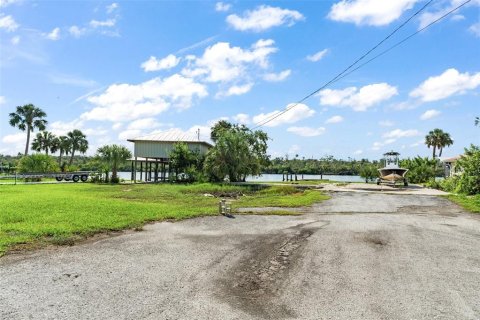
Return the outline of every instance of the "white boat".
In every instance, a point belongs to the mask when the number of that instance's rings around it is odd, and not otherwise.
[[[385,168],[378,169],[380,176],[377,180],[377,185],[383,182],[396,184],[398,181],[403,182],[404,186],[408,186],[408,182],[405,176],[409,169],[401,168],[399,166],[399,153],[397,152],[391,151],[384,154],[385,164]]]

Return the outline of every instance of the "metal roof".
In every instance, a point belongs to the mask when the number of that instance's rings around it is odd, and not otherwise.
[[[207,146],[212,146],[212,143],[204,140],[201,140],[194,134],[183,132],[179,130],[168,130],[170,131],[159,132],[143,136],[130,139],[126,140],[132,142],[138,141],[161,142],[171,142],[173,143],[178,142],[197,143],[201,143],[209,145]]]
[[[441,160],[441,161],[445,163],[448,162],[455,162],[461,158],[463,157],[463,155],[459,155],[457,156],[453,156],[455,157],[448,158]]]

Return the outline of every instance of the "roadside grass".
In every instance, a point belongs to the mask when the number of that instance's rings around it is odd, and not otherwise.
[[[292,207],[309,206],[316,202],[320,202],[331,198],[317,190],[308,190],[300,191],[292,186],[275,186],[258,192],[254,195],[247,195],[241,198],[234,203],[234,207],[240,208],[244,207],[248,208],[255,207]]]
[[[474,213],[480,213],[480,195],[476,195],[472,196],[460,195],[452,194],[445,196],[445,197],[454,202],[458,204],[467,210]]]
[[[76,241],[98,233],[128,229],[140,230],[145,223],[172,219],[178,220],[201,216],[218,214],[218,198],[211,195],[240,197],[235,202],[235,207],[262,207],[271,206],[286,207],[305,206],[329,198],[318,191],[312,190],[301,191],[291,187],[276,186],[264,189],[250,187],[210,184],[174,185],[170,184],[148,185],[100,185],[88,183],[79,184],[40,184],[34,185],[0,186],[0,256],[11,250],[36,248],[47,244],[72,245]],[[271,212],[275,214],[285,214],[285,212]]]
[[[340,181],[329,180],[325,179],[321,180],[311,179],[313,180],[308,180],[288,181],[270,181],[272,182],[266,181],[263,182],[259,181],[253,181],[250,183],[261,184],[270,184],[274,185],[278,184],[283,185],[313,185],[326,184],[337,183]]]

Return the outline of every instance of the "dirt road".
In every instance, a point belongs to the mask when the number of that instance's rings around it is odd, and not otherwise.
[[[175,223],[161,223],[149,225],[142,231],[71,247],[43,250],[31,254],[11,255],[0,259],[0,319],[480,319],[480,217],[465,213],[447,200],[430,196],[341,192],[332,194],[332,199],[304,210],[303,216],[238,216],[234,219],[215,217],[196,219]]]

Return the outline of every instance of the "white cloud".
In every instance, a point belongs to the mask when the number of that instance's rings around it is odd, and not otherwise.
[[[412,137],[417,136],[421,134],[418,130],[414,129],[403,130],[399,129],[395,129],[382,135],[383,138],[392,139],[396,139],[406,137]]]
[[[442,113],[438,110],[432,109],[424,112],[420,117],[421,120],[426,120],[431,119],[435,117],[436,117]]]
[[[127,130],[149,130],[157,128],[163,125],[154,118],[149,117],[151,118],[146,118],[140,119],[130,122],[127,128]]]
[[[193,98],[201,98],[207,96],[208,94],[205,86],[179,74],[175,74],[165,79],[155,78],[137,85],[125,84],[113,84],[101,95],[88,97],[87,100],[95,106],[93,109],[82,114],[81,118],[87,120],[106,120],[114,122],[123,122],[144,117],[151,117],[167,110],[172,105],[178,108],[190,108]]]
[[[157,71],[161,70],[170,69],[176,66],[177,66],[181,59],[172,54],[169,54],[168,56],[162,59],[158,60],[156,57],[152,56],[146,61],[141,64],[141,66],[144,70],[146,72],[153,71]]]
[[[119,133],[118,138],[120,140],[125,140],[142,136],[145,134],[140,130],[136,129],[130,130],[127,129]]]
[[[215,10],[219,12],[225,12],[230,10],[232,6],[229,4],[221,2],[217,2],[215,6]]]
[[[108,19],[104,21],[92,20],[91,20],[89,24],[92,28],[105,27],[111,27],[115,26],[116,22],[116,19]]]
[[[12,32],[16,30],[19,26],[15,21],[11,15],[7,15],[7,16],[0,17],[0,29],[4,29],[8,32]]]
[[[465,19],[465,16],[464,16],[460,14],[455,14],[457,15],[453,15],[451,19],[453,21],[460,21]]]
[[[363,154],[363,150],[360,149],[353,152],[354,155],[359,155]]]
[[[282,71],[279,73],[268,73],[263,76],[263,78],[265,81],[274,82],[279,82],[284,80],[289,77],[290,73],[291,75],[291,70],[289,69]]]
[[[387,139],[381,142],[374,142],[374,143],[371,149],[374,150],[379,150],[383,147],[385,146],[393,143],[397,141],[396,140],[395,138],[389,138],[391,139]]]
[[[248,10],[244,12],[243,17],[241,17],[235,14],[229,15],[226,20],[234,29],[242,31],[250,31],[259,32],[267,30],[273,27],[284,25],[290,26],[294,25],[296,21],[300,21],[304,19],[303,15],[299,11],[285,9],[263,5],[262,5],[253,10]]]
[[[270,39],[260,39],[248,49],[243,49],[239,47],[231,47],[229,43],[225,42],[219,42],[207,48],[201,57],[189,56],[187,60],[189,65],[182,70],[182,74],[191,77],[201,77],[208,82],[237,82],[242,79],[248,80],[249,71],[260,69],[266,69],[269,65],[269,56],[278,50],[274,46],[274,41]]]
[[[418,140],[418,141],[412,144],[410,144],[410,147],[417,147],[424,144],[424,140],[422,139],[423,140]]]
[[[4,96],[0,96],[0,106],[4,104],[6,104],[6,98]]]
[[[323,134],[326,130],[324,127],[315,128],[307,127],[289,127],[286,131],[305,137],[313,137],[318,136]]]
[[[112,125],[112,129],[114,130],[118,130],[122,128],[123,127],[123,123],[119,122],[120,123],[115,123]]]
[[[48,129],[49,131],[58,136],[68,134],[66,133],[75,129],[80,129],[80,130],[84,128],[84,121],[83,121],[79,119],[76,119],[68,122],[62,121],[57,121],[50,123],[49,122]]]
[[[435,101],[447,98],[453,95],[462,94],[469,90],[472,90],[480,86],[480,72],[471,75],[467,72],[463,73],[459,73],[456,69],[450,68],[438,76],[433,76],[429,78],[422,83],[410,93],[410,97],[419,98],[421,101],[426,102]]]
[[[324,49],[312,55],[309,55],[305,58],[307,58],[307,60],[314,62],[320,61],[329,51],[329,49]]]
[[[0,8],[9,6],[9,5],[20,2],[22,0],[0,0]]]
[[[394,125],[394,122],[393,122],[389,120],[382,120],[384,121],[379,121],[379,123],[378,124],[383,127],[390,127]]]
[[[315,114],[315,111],[311,109],[305,104],[298,104],[288,111],[277,117],[264,125],[267,127],[274,127],[280,125],[287,124],[291,124],[312,116]],[[266,114],[262,113],[253,117],[253,121],[256,125],[268,119],[270,119],[280,111],[276,110]],[[294,105],[293,104],[289,104],[287,107],[288,108]]]
[[[47,38],[47,39],[55,41],[59,39],[60,37],[60,28],[56,27],[49,33],[44,36]]]
[[[20,43],[20,38],[19,36],[15,36],[10,39],[12,40],[10,40],[13,45],[16,45]]]
[[[380,26],[387,25],[396,20],[407,10],[411,9],[418,0],[397,0],[393,1],[379,0],[342,0],[332,6],[328,16],[332,20],[337,21],[354,23],[357,25],[361,25]]]
[[[119,7],[118,4],[119,3],[113,3],[111,4],[106,6],[106,10],[108,14],[112,13],[114,11]]]
[[[337,115],[335,116],[334,116],[326,120],[325,123],[327,124],[331,123],[329,124],[339,123],[343,121],[345,119],[341,116]]]
[[[249,124],[250,122],[250,118],[248,114],[245,114],[241,113],[232,117],[234,121],[235,121],[240,124]]]
[[[440,18],[452,10],[460,5],[465,1],[462,0],[452,0],[448,1],[443,1],[443,4],[440,0],[432,11],[427,11],[422,13],[419,18],[420,22],[419,29],[423,28],[431,23],[436,20]],[[465,18],[463,15],[457,14],[450,18],[455,21],[462,20]],[[480,0],[474,0],[468,5],[473,5],[480,6]],[[441,6],[446,3],[448,5]]]
[[[350,107],[355,111],[365,111],[369,108],[389,99],[398,94],[397,88],[385,83],[378,83],[365,86],[359,89],[355,87],[349,87],[342,90],[325,89],[319,92],[320,100],[321,105],[345,107]]]
[[[240,85],[234,85],[229,88],[228,89],[226,92],[221,92],[217,93],[216,98],[225,97],[236,95],[242,95],[249,92],[253,86],[255,84],[251,83],[246,83],[248,84]]]
[[[470,26],[468,30],[474,34],[475,36],[480,37],[480,22],[478,22]]]
[[[68,30],[70,34],[77,38],[83,35],[87,32],[87,29],[85,28],[81,28],[75,25],[73,26],[71,26]]]
[[[22,133],[24,132],[20,133],[19,133],[7,135],[2,138],[2,142],[8,144],[12,144],[25,143],[26,141],[26,133]]]

